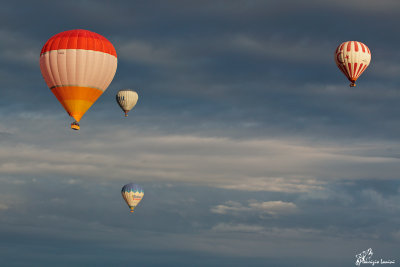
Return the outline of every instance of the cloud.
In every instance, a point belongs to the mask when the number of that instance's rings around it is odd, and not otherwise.
[[[7,210],[9,208],[6,204],[0,203],[0,211],[3,210]]]
[[[255,225],[251,225],[239,224],[235,225],[229,224],[221,223],[217,225],[216,225],[211,229],[212,231],[221,232],[259,232],[263,230],[264,228],[261,226]]]
[[[290,193],[299,192],[304,192],[317,191],[324,190],[324,186],[325,182],[314,178],[298,177],[292,177],[288,178],[280,177],[250,177],[244,181],[233,181],[228,184],[221,184],[216,186],[218,187],[228,189],[250,191],[264,191],[266,190],[272,192],[286,192]]]
[[[373,13],[380,12],[393,12],[393,10],[400,7],[399,1],[393,0],[387,0],[384,5],[380,4],[373,0],[363,0],[347,1],[343,0],[331,2],[332,1],[326,1],[310,0],[309,2],[317,5],[321,7],[330,8],[330,7],[343,8],[347,10],[357,9],[361,11]]]
[[[21,67],[29,66],[31,68],[38,68],[38,60],[40,52],[41,51],[37,49],[39,45],[37,41],[28,37],[18,32],[14,32],[2,29],[0,32],[0,59],[8,64],[17,64]]]
[[[329,61],[332,57],[333,51],[336,47],[332,47],[332,44],[321,40],[317,41],[305,38],[296,40],[284,38],[278,36],[269,38],[265,40],[261,40],[247,35],[236,35],[229,44],[232,48],[241,52],[260,58],[260,57],[271,58],[282,61],[301,63],[306,65],[318,63],[331,64],[331,61]]]
[[[361,141],[348,144],[312,142],[299,138],[243,138],[239,139],[224,137],[190,134],[168,134],[130,125],[119,127],[104,128],[103,124],[91,123],[90,127],[83,128],[81,133],[73,133],[69,129],[53,125],[64,125],[56,116],[21,117],[17,120],[8,124],[12,137],[2,144],[0,155],[0,174],[6,175],[41,176],[50,176],[59,175],[70,181],[86,179],[109,180],[133,177],[138,181],[186,182],[194,184],[234,190],[298,193],[318,191],[324,192],[327,181],[367,179],[393,179],[397,177],[400,159],[396,153],[396,142],[365,142]],[[47,136],[39,134],[46,128]],[[24,129],[18,128],[17,124],[24,124]]]
[[[319,230],[310,228],[298,228],[272,227],[257,225],[244,224],[222,223],[218,223],[211,228],[210,232],[218,232],[222,233],[226,232],[235,233],[247,233],[251,234],[253,233],[263,237],[263,238],[274,239],[296,240],[309,239],[318,239],[323,232]]]
[[[400,241],[400,231],[399,231],[392,232],[392,235],[395,240]]]
[[[277,201],[268,201],[266,202],[253,202],[249,203],[249,207],[254,210],[259,210],[257,211],[265,212],[272,215],[276,215],[280,214],[291,213],[297,210],[297,206],[293,203],[289,202]]]
[[[400,71],[400,65],[398,62],[398,56],[396,55],[392,55],[386,54],[386,57],[373,59],[375,60],[371,64],[371,68],[373,70],[367,70],[373,75],[375,75],[381,78],[389,79],[393,79],[397,77],[397,76]]]
[[[400,196],[396,194],[397,195],[389,195],[385,196],[375,190],[366,188],[361,191],[360,198],[365,201],[371,205],[373,205],[374,209],[378,209],[380,212],[384,212],[388,214],[397,214],[400,210],[398,203],[400,200]]]
[[[293,213],[293,212],[297,211],[297,206],[293,203],[289,202],[277,201],[269,201],[263,202],[249,201],[248,206],[243,206],[241,203],[233,201],[228,201],[223,204],[212,207],[210,210],[212,213],[221,214],[230,214],[239,215],[243,213],[250,213],[267,214],[275,216],[280,215]]]
[[[159,44],[150,43],[149,41],[137,40],[122,41],[118,46],[118,53],[121,59],[122,60],[137,64],[147,64],[153,66],[172,67],[182,63],[181,59],[182,55],[179,55],[178,51],[175,51],[174,46],[169,45],[165,43]]]
[[[229,212],[235,212],[246,211],[250,209],[241,205],[243,204],[233,201],[229,201],[222,205],[218,205],[211,208],[210,211],[213,213],[222,214],[226,214]]]

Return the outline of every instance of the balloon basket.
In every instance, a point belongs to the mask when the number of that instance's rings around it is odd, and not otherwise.
[[[350,86],[351,87],[356,87],[356,84],[355,83],[351,83]]]
[[[71,129],[75,130],[79,130],[80,129],[80,125],[76,122],[72,122],[74,123],[71,123]]]

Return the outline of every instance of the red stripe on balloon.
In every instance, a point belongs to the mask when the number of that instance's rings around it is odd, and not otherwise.
[[[358,47],[358,42],[355,41],[354,44],[356,53],[357,51],[358,53],[359,48]]]
[[[347,71],[344,66],[344,65],[341,64],[338,66],[339,68],[346,77],[348,76]]]
[[[96,33],[86,30],[80,30],[72,30],[59,33],[50,38],[43,47],[41,51],[41,55],[42,54],[49,51],[63,49],[75,49],[90,50],[107,53],[116,57],[117,55],[114,46],[104,37]]]
[[[348,77],[349,77],[349,72],[345,64],[343,64],[342,67],[344,71],[345,76]]]
[[[360,72],[363,66],[363,63],[361,63],[357,71],[356,76],[357,77],[359,77],[361,73]]]
[[[350,79],[352,76],[352,68],[350,67],[352,67],[351,64],[352,63],[348,63],[349,77]]]
[[[354,67],[353,78],[357,78],[357,63],[354,63]]]
[[[367,67],[367,66],[366,64],[362,70],[361,69],[360,75],[364,72]]]
[[[365,49],[365,45],[362,43],[360,43],[360,44],[362,48],[362,52],[366,53],[365,52],[366,50]]]

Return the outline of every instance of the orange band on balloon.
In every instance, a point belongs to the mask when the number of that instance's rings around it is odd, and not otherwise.
[[[98,97],[104,92],[98,89],[89,87],[69,86],[58,86],[60,87],[55,87],[51,90],[68,113],[72,117],[79,122],[81,118],[85,113],[98,98]]]
[[[90,87],[70,86],[58,86],[60,87],[55,87],[51,89],[51,90],[57,98],[59,101],[66,100],[83,100],[91,102],[95,102],[98,98],[98,97],[104,92],[100,90],[95,88]]]

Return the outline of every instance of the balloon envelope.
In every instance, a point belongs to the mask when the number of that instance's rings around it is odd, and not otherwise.
[[[125,201],[129,207],[130,208],[130,212],[134,212],[134,209],[139,203],[142,199],[144,195],[144,192],[142,188],[138,185],[133,183],[129,183],[129,184],[124,185],[121,191],[122,196]]]
[[[117,68],[117,55],[114,47],[106,38],[96,33],[86,30],[79,29],[62,32],[51,37],[42,48],[40,56],[40,66],[42,74],[48,86],[70,116],[78,122],[85,113],[107,88],[113,79]]]
[[[371,58],[371,53],[368,47],[364,44],[360,42],[354,41],[348,41],[343,43],[338,46],[335,52],[334,58],[336,63],[338,67],[342,72],[349,80],[351,82],[350,86],[354,87],[356,81],[359,77],[365,70],[369,66]]]
[[[128,116],[127,114],[136,104],[138,100],[138,95],[135,91],[127,89],[123,90],[121,90],[117,93],[116,98],[116,100],[119,105],[124,112],[126,117]]]

